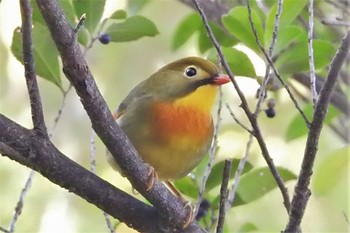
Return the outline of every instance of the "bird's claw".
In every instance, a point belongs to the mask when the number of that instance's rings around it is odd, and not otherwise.
[[[188,227],[194,220],[194,209],[190,202],[187,202],[185,206],[184,207],[184,208],[189,210],[188,213],[189,213],[183,226],[182,225],[183,229],[184,229]]]
[[[147,175],[148,179],[147,188],[146,186],[146,191],[150,191],[153,187],[155,180],[158,179],[157,173],[155,171],[153,167],[149,166],[149,170]]]

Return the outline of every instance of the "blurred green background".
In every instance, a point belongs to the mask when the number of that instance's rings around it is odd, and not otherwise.
[[[193,10],[178,1],[164,0],[155,0],[145,6],[138,14],[145,16],[155,23],[160,33],[154,37],[146,37],[133,42],[102,44],[97,41],[85,56],[102,94],[113,111],[122,99],[137,83],[146,78],[163,65],[182,57],[199,54],[193,38],[177,51],[171,50],[171,43],[175,29],[182,19]],[[314,178],[311,185],[313,195],[310,200],[302,225],[304,232],[347,232],[349,226],[343,214],[349,216],[349,147],[338,138],[329,128],[325,126],[320,140],[318,156],[316,160]],[[80,198],[53,184],[37,173],[26,197],[22,213],[16,225],[15,232],[108,232],[103,216],[100,210]],[[2,1],[0,7],[0,112],[11,119],[28,128],[32,128],[29,104],[25,83],[23,66],[14,58],[9,49],[11,43],[13,30],[21,24],[18,1]],[[271,119],[262,114],[258,117],[261,129],[275,164],[286,168],[298,174],[305,144],[306,136],[286,142],[284,136],[290,123],[297,113],[286,93],[282,91],[275,95],[277,117]],[[61,117],[53,133],[52,141],[66,155],[86,168],[90,169],[90,143],[91,129],[90,122],[74,90],[68,93]],[[287,218],[279,190],[276,189],[261,198],[248,204],[233,208],[226,217],[229,231],[236,232],[246,223],[253,223],[257,228],[256,232],[276,232],[284,229]],[[5,157],[0,157],[0,227],[8,227],[22,188],[30,172],[27,168]],[[231,118],[227,110],[223,107],[223,120],[219,136],[219,151],[217,161],[227,158],[241,158],[244,153],[248,136]],[[61,91],[54,84],[39,78],[40,89],[48,130],[51,131],[63,98]],[[127,192],[132,193],[129,183],[106,164],[105,149],[100,140],[96,139],[97,174],[104,179]],[[231,84],[223,87],[223,101],[229,103],[239,118],[248,125],[243,112],[238,106],[240,103]],[[243,77],[237,78],[252,107],[256,104],[255,94],[258,86],[255,80]],[[254,141],[249,160],[255,166],[266,166],[256,143]],[[108,16],[117,9],[125,9],[126,1],[112,1],[107,1],[104,16]],[[253,61],[258,75],[264,75],[263,62],[255,57]],[[332,180],[332,173],[326,173],[331,163],[334,172],[339,167],[337,178]],[[117,232],[130,232],[125,226],[121,225],[117,227]],[[295,181],[291,181],[286,184],[291,195]],[[68,87],[68,81],[62,77],[64,89]],[[340,158],[334,162],[336,155]],[[213,115],[217,114],[214,108]],[[240,49],[247,51],[244,47]]]

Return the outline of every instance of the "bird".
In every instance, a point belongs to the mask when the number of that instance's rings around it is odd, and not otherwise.
[[[226,75],[219,72],[219,68],[213,63],[203,58],[197,57],[186,57],[170,63],[161,68],[149,77],[134,87],[117,108],[113,115],[119,125],[140,155],[143,161],[151,166],[160,180],[167,182],[179,179],[187,175],[198,165],[209,149],[213,138],[213,121],[211,113],[219,86],[230,82],[230,78]],[[109,162],[120,171],[112,156],[109,156]]]

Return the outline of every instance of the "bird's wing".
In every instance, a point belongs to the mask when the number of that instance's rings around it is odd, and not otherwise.
[[[152,95],[146,92],[144,86],[144,82],[142,82],[134,88],[125,98],[120,104],[117,109],[113,114],[114,118],[117,120],[127,111],[131,109],[130,105],[131,106],[135,105],[137,103],[141,103],[147,100],[148,99],[152,98]]]

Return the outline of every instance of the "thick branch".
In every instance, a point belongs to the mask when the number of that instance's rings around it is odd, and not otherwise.
[[[152,190],[146,191],[149,180],[149,166],[143,163],[134,148],[120,128],[113,119],[112,115],[99,91],[76,40],[76,35],[74,31],[67,21],[61,9],[56,1],[40,0],[36,0],[37,4],[49,28],[52,37],[56,45],[61,56],[64,72],[76,90],[87,113],[90,117],[93,129],[101,139],[118,163],[124,174],[128,177],[134,188],[147,198],[166,219],[173,225],[181,226],[186,223],[188,216],[188,208],[184,208],[184,203],[172,194],[160,181],[155,180]],[[191,224],[192,232],[202,232],[197,224]]]
[[[54,183],[76,194],[116,218],[139,230],[147,232],[157,232],[167,224],[156,211],[153,207],[149,206],[118,189],[82,167],[62,154],[46,137],[34,135],[33,131],[26,129],[0,114],[0,153],[16,161],[37,171]]]
[[[206,15],[208,19],[216,24],[220,27],[221,26],[223,27],[221,19],[222,15],[227,13],[230,9],[226,4],[225,6],[225,1],[214,1],[202,0],[198,0],[199,5],[201,6],[206,13]],[[196,11],[196,7],[193,1],[194,0],[178,0],[181,2],[191,7]]]
[[[326,80],[320,92],[318,100],[316,104],[312,122],[311,121],[310,130],[308,136],[301,169],[297,183],[295,187],[293,199],[291,205],[290,216],[289,221],[284,232],[295,232],[300,228],[300,224],[303,217],[310,194],[310,190],[308,188],[310,181],[314,162],[317,151],[318,140],[321,132],[325,116],[326,116],[328,107],[331,97],[331,95],[337,80],[339,72],[349,52],[350,44],[350,31],[348,31],[342,41],[341,45],[332,61],[330,69]]]

